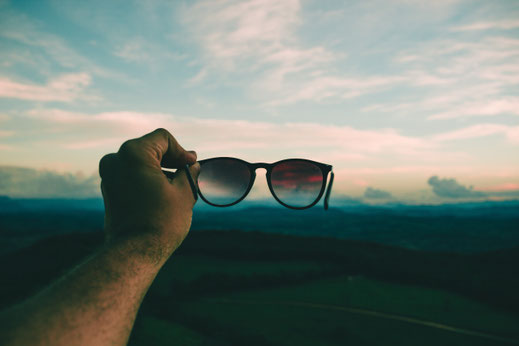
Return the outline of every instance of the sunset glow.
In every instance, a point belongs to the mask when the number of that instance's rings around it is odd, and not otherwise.
[[[200,159],[221,156],[237,157],[250,162],[273,162],[287,158],[305,158],[332,165],[336,174],[332,199],[353,198],[375,203],[398,201],[409,203],[430,203],[519,198],[519,3],[512,1],[435,1],[429,4],[419,1],[370,1],[344,2],[252,0],[236,1],[143,1],[130,4],[107,1],[69,2],[49,1],[0,1],[0,177],[0,194],[16,197],[100,197],[97,174],[98,160],[106,153],[116,151],[122,142],[160,127],[168,129],[186,149],[196,150]],[[250,198],[262,198],[270,194],[265,184],[256,184]],[[67,182],[67,190],[60,191],[61,182]]]

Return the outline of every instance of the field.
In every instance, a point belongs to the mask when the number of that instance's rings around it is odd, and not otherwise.
[[[342,247],[345,252],[362,251],[366,256],[375,258],[385,251],[386,262],[381,267],[389,265],[386,261],[397,254],[415,262],[422,254],[418,252],[401,253],[400,249],[362,243],[340,242],[330,239],[302,238],[246,232],[196,232],[167,263],[152,286],[139,315],[131,340],[131,345],[245,345],[341,345],[348,343],[359,345],[461,345],[494,345],[519,343],[519,315],[513,302],[507,309],[500,300],[473,299],[474,292],[461,290],[452,277],[453,290],[429,288],[419,283],[396,283],[400,278],[396,275],[390,280],[379,277],[369,262],[349,264],[337,256],[336,249]],[[101,239],[99,234],[77,234],[48,238],[22,250],[4,255],[2,259],[4,276],[2,294],[4,305],[20,300],[42,287],[94,249]],[[230,246],[241,245],[234,254],[227,249],[208,251],[210,247],[218,246],[213,237]],[[289,241],[299,250],[291,253],[285,245],[286,252],[278,252],[279,246]],[[316,252],[328,242],[328,256],[315,256]],[[17,270],[9,269],[14,262],[21,263]],[[256,252],[247,246],[257,244]],[[423,278],[435,274],[424,272]],[[462,259],[470,264],[470,257]]]
[[[172,341],[169,337],[172,327],[180,333],[177,337],[192,340],[183,344],[204,345],[210,340],[219,340],[223,344],[274,345],[341,345],[347,342],[357,345],[461,345],[480,345],[513,344],[519,335],[515,327],[519,324],[518,317],[446,292],[416,287],[390,284],[363,278],[340,277],[331,279],[318,280],[298,285],[231,293],[179,303],[170,302],[159,314],[161,319],[145,317],[136,324],[133,345],[144,345],[152,336],[158,345],[168,345]]]
[[[161,270],[144,301],[131,336],[130,345],[419,345],[506,345],[519,344],[519,275],[519,248],[513,245],[497,250],[493,246],[487,251],[465,251],[468,247],[460,246],[460,251],[420,250],[358,239],[340,239],[332,237],[218,229],[195,229]],[[75,210],[53,225],[53,214],[39,212],[26,217],[27,222],[20,222],[20,214],[10,214],[0,221],[0,236],[8,241],[0,255],[0,308],[14,304],[30,296],[78,263],[101,244],[103,237],[98,218],[88,218],[98,212],[83,213]],[[504,239],[512,239],[510,219],[502,218]],[[402,225],[402,219],[396,218],[386,224]],[[410,229],[400,228],[400,233],[411,233]]]

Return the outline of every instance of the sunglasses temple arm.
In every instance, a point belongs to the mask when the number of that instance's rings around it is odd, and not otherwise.
[[[332,187],[334,178],[334,174],[332,170],[330,176],[330,181],[329,181],[327,190],[326,191],[324,202],[324,209],[327,210],[328,210],[329,204],[329,199],[331,192]]]
[[[198,191],[195,183],[190,173],[189,167],[186,163],[185,169],[186,175],[192,191],[195,202],[198,200]]]

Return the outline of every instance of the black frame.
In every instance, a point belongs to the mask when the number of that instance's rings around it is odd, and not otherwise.
[[[282,205],[290,209],[301,210],[310,208],[317,204],[326,190],[324,205],[326,211],[328,208],[328,203],[334,178],[333,167],[330,165],[306,159],[294,158],[285,159],[272,163],[266,163],[262,162],[256,163],[250,163],[244,160],[232,157],[215,157],[198,161],[203,169],[203,164],[211,161],[223,159],[239,161],[248,167],[251,175],[249,185],[243,196],[233,203],[222,205],[214,204],[208,201],[201,192],[199,186],[197,189],[198,193],[203,201],[208,204],[217,207],[227,207],[232,206],[244,200],[251,190],[254,184],[256,177],[256,170],[259,168],[263,168],[267,170],[266,177],[268,186],[271,193],[276,200]],[[301,207],[296,207],[285,204],[277,197],[272,186],[271,179],[272,168],[276,165],[288,161],[294,161],[292,160],[309,162],[320,168],[323,176],[323,183],[320,191],[314,202],[307,206]],[[328,177],[328,173],[331,173],[329,182],[327,183]]]

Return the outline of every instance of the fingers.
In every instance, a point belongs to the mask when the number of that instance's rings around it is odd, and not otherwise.
[[[170,132],[162,128],[160,128],[150,133],[145,135],[138,139],[144,143],[148,144],[156,149],[157,157],[158,161],[161,162],[164,167],[171,168],[179,168],[187,164],[194,164],[196,161],[196,153],[185,150],[177,141]]]
[[[193,206],[196,201],[194,196],[194,192],[192,187],[186,174],[186,169],[180,169],[175,172],[172,178],[171,184],[177,191],[177,192],[181,194],[183,199],[192,201]],[[195,185],[195,191],[197,191],[198,185],[198,178],[200,171],[200,163],[196,163],[189,167],[189,172],[192,178]]]
[[[187,164],[192,164],[196,162],[196,153],[185,150],[167,130],[160,128],[139,138],[127,141],[121,147],[119,151],[123,155],[152,161],[157,167],[178,168],[182,167]]]

